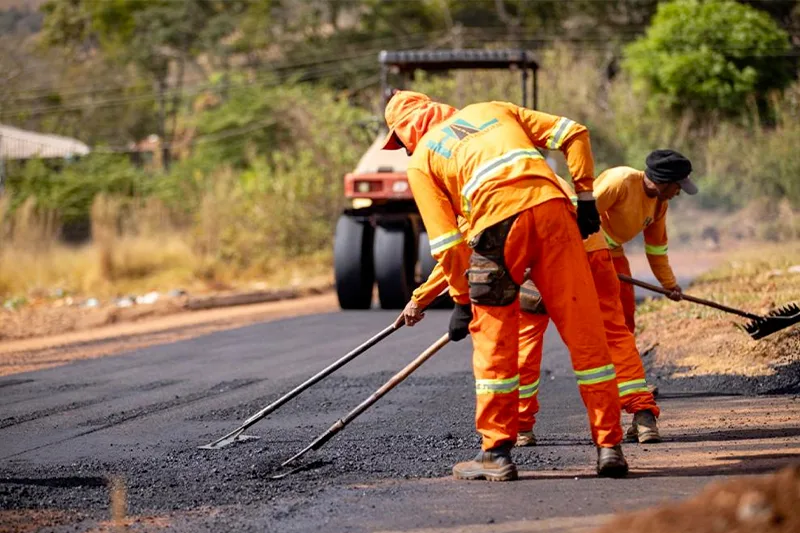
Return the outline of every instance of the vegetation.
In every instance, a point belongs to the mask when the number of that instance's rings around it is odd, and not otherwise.
[[[380,113],[376,57],[380,50],[431,47],[526,47],[539,56],[539,107],[582,121],[591,128],[598,169],[622,163],[641,167],[646,153],[656,147],[674,147],[691,156],[703,188],[702,207],[744,209],[750,201],[779,202],[791,213],[799,204],[800,88],[791,56],[797,56],[799,2],[679,1],[664,3],[648,0],[545,0],[533,3],[510,0],[397,0],[112,0],[44,1],[41,12],[5,11],[0,46],[9,53],[0,55],[0,123],[75,137],[91,145],[94,152],[80,160],[8,162],[6,192],[0,199],[0,298],[57,287],[96,294],[263,279],[290,278],[284,265],[293,264],[318,272],[329,256],[333,226],[342,206],[341,175],[352,169],[376,132],[369,118]],[[476,72],[416,77],[413,87],[458,105],[492,98],[519,101],[518,77]],[[793,222],[760,234],[775,239],[796,236]]]

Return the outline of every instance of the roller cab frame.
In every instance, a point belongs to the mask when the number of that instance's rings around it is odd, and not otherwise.
[[[408,183],[406,173],[409,159],[404,150],[381,151],[381,144],[386,132],[382,115],[379,120],[383,127],[354,170],[344,176],[344,193],[347,207],[338,220],[334,242],[334,265],[337,293],[341,309],[368,309],[372,307],[374,287],[377,283],[378,300],[382,309],[400,309],[405,305],[415,287],[426,279],[436,264],[431,256],[428,239]],[[404,88],[417,71],[440,73],[455,70],[510,70],[519,72],[522,86],[522,106],[537,108],[537,64],[532,54],[524,50],[462,50],[381,51],[379,55],[382,103],[383,109],[394,88]]]

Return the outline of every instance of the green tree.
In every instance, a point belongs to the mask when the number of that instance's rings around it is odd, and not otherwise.
[[[731,0],[678,0],[660,5],[645,36],[627,47],[624,66],[631,75],[637,90],[645,90],[652,98],[651,103],[660,108],[667,107],[677,111],[689,109],[703,116],[719,113],[729,116],[741,116],[753,101],[764,111],[769,92],[785,88],[793,80],[794,68],[789,56],[790,46],[788,36],[766,13]]]

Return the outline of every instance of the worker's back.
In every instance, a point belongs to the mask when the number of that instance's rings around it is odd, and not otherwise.
[[[467,106],[443,122],[434,126],[421,138],[409,165],[409,170],[416,169],[429,176],[445,191],[461,214],[470,221],[470,236],[523,210],[553,198],[569,198],[569,193],[561,188],[555,175],[529,134],[530,122],[522,122],[521,113],[533,113],[506,102],[487,102]],[[546,139],[546,132],[556,130],[559,117],[538,113],[535,128],[542,131],[541,138]]]

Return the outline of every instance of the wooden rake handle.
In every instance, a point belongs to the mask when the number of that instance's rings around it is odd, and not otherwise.
[[[689,295],[684,293],[681,297],[684,300],[714,308],[725,312],[733,314],[753,320],[761,318],[760,316],[749,312],[727,306],[708,300]],[[673,292],[663,288],[628,276],[623,274],[617,274],[620,281],[644,288],[651,291],[665,295],[669,295]]]

